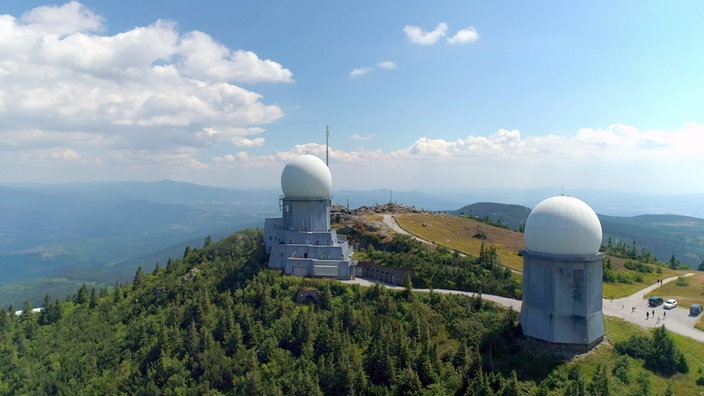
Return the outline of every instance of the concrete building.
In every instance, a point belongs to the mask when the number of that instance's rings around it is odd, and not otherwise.
[[[339,236],[331,227],[330,216],[332,177],[328,167],[320,158],[310,155],[303,155],[296,158],[286,165],[281,176],[281,187],[284,195],[280,198],[281,218],[266,218],[264,236],[266,252],[270,254],[268,267],[281,269],[287,274],[302,276],[327,277],[342,279],[353,279],[356,262],[352,258],[353,250],[349,245],[344,236]]]
[[[597,215],[586,203],[576,198],[562,195],[546,199],[537,205],[530,214],[525,224],[525,237],[526,247],[522,252],[524,261],[523,284],[523,300],[520,318],[523,333],[528,337],[570,349],[586,351],[598,344],[604,337],[604,323],[602,309],[602,255],[599,251],[602,239],[602,228]]]

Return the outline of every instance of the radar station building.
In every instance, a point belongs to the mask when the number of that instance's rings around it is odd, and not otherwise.
[[[266,252],[270,255],[268,266],[275,269],[282,269],[285,274],[300,276],[327,277],[342,279],[353,279],[356,261],[352,260],[353,250],[344,236],[340,236],[331,228],[330,215],[332,178],[328,166],[318,157],[311,155],[303,155],[294,159],[284,167],[281,176],[281,187],[284,195],[279,200],[282,217],[265,219],[264,239]]]
[[[588,351],[602,341],[605,332],[602,310],[602,255],[599,251],[602,239],[602,228],[596,213],[584,202],[576,198],[562,195],[549,198],[539,203],[528,216],[525,227],[525,239],[526,247],[522,252],[524,266],[522,292],[523,298],[520,321],[525,336],[572,350]]]

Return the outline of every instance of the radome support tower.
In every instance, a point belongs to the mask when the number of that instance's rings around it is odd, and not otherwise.
[[[535,207],[526,221],[525,234],[526,247],[522,252],[524,262],[523,285],[523,299],[520,320],[523,331],[527,337],[568,349],[586,351],[601,342],[605,333],[602,309],[602,262],[603,254],[599,252],[602,238],[601,224],[595,212],[585,203],[577,198],[561,195],[544,200]]]

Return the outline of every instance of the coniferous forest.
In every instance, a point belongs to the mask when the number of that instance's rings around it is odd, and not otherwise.
[[[63,301],[47,298],[41,313],[33,313],[27,302],[19,315],[0,309],[0,394],[104,395],[109,394],[180,395],[226,394],[267,395],[395,395],[418,394],[443,395],[518,395],[577,394],[609,394],[616,380],[601,366],[602,378],[584,379],[576,365],[568,372],[557,358],[521,341],[518,313],[500,308],[477,297],[411,292],[410,285],[404,290],[392,290],[380,285],[364,287],[334,281],[283,276],[280,272],[267,270],[261,230],[246,230],[214,243],[208,238],[202,248],[186,249],[182,260],[172,260],[149,271],[137,270],[133,283],[95,290],[84,287]],[[439,251],[423,253],[430,263]],[[492,273],[491,268],[479,266],[485,277]],[[631,358],[624,356],[626,366]]]

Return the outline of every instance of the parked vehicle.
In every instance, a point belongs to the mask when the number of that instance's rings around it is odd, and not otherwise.
[[[648,305],[651,307],[656,307],[663,304],[663,298],[659,296],[651,296],[648,300]]]
[[[697,316],[702,313],[702,306],[699,304],[692,304],[690,307],[690,316]]]
[[[672,309],[676,307],[678,303],[676,299],[669,299],[664,303],[663,308],[666,309]]]

